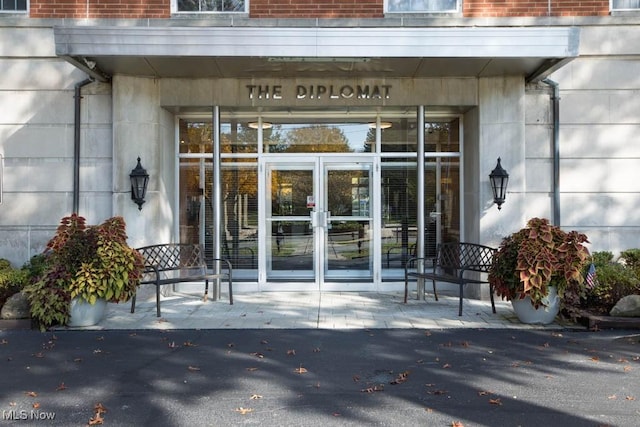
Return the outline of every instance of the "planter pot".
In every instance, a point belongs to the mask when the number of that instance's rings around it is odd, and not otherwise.
[[[553,322],[560,309],[560,298],[558,297],[556,288],[551,286],[547,297],[543,299],[544,306],[536,308],[532,305],[530,298],[527,295],[524,299],[514,300],[511,301],[514,311],[521,322],[528,324],[549,324]]]
[[[70,318],[68,324],[71,327],[82,327],[95,325],[101,321],[106,311],[107,301],[103,299],[98,299],[95,304],[91,304],[83,299],[75,298],[71,300],[70,313]]]

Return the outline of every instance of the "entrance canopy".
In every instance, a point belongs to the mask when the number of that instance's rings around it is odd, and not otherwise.
[[[54,28],[56,53],[98,80],[105,81],[115,74],[168,78],[226,78],[351,77],[423,78],[434,77],[485,77],[507,75],[524,75],[528,81],[540,80],[578,55],[579,29],[574,27],[387,27],[366,28],[286,27],[135,27],[113,26],[69,26]]]

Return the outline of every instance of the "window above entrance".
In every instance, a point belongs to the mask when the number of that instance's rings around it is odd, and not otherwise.
[[[247,1],[243,0],[173,0],[172,9],[177,12],[246,12]]]
[[[387,0],[387,12],[394,13],[398,12],[403,13],[413,12],[420,13],[453,13],[460,12],[460,2],[456,0]]]

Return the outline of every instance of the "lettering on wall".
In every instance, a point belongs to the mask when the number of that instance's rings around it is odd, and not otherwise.
[[[299,100],[333,100],[348,99],[379,100],[390,99],[391,93],[392,85],[382,84],[334,85],[335,84],[324,85],[322,84],[296,85],[293,91],[288,88],[281,85],[252,85],[246,85],[249,100],[279,100],[286,99],[290,97]]]

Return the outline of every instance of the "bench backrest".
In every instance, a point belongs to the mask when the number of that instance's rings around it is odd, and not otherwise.
[[[488,272],[492,264],[496,249],[491,247],[472,243],[456,242],[439,243],[437,250],[437,258],[436,265],[447,271],[455,270],[456,272],[460,270],[483,272]]]
[[[144,257],[146,271],[154,271],[152,265],[156,267],[158,271],[165,271],[189,269],[196,269],[194,268],[206,269],[204,257],[204,251],[202,245],[194,244],[173,243],[169,244],[152,245],[136,249]]]

